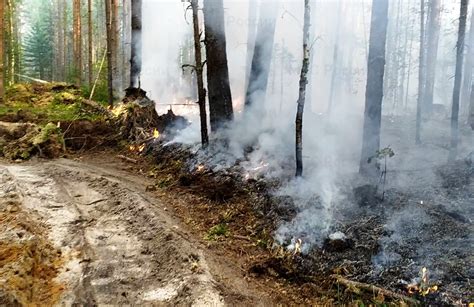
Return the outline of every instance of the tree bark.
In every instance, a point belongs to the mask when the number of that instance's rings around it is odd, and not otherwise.
[[[82,42],[81,19],[81,0],[73,0],[73,43],[74,65],[74,70],[75,82],[77,86],[81,86],[82,76]]]
[[[111,18],[111,0],[105,0],[106,25],[107,47],[107,65],[108,87],[108,102],[110,107],[113,107],[113,99],[114,101],[113,92],[114,91],[113,84],[113,58],[112,54],[113,44],[112,38],[113,34],[112,35]]]
[[[433,102],[434,87],[436,74],[436,66],[438,50],[440,31],[440,22],[441,0],[431,0],[430,5],[430,9],[428,24],[427,42],[426,65],[426,75],[424,92],[423,105],[424,113],[428,116],[431,114]]]
[[[385,63],[385,55],[388,19],[388,0],[373,0],[372,5],[372,10],[371,25],[369,43],[369,52],[365,101],[363,140],[360,167],[360,173],[365,175],[372,176],[376,174],[376,168],[372,165],[368,163],[369,158],[375,155],[380,146],[381,113],[382,109],[383,91]]]
[[[130,72],[130,87],[140,87],[141,62],[142,30],[142,0],[132,0],[132,20],[131,24],[132,32],[131,53],[131,57],[130,61],[131,65]]]
[[[206,102],[206,92],[204,88],[203,73],[203,68],[201,46],[201,35],[199,27],[198,4],[198,0],[192,0],[191,3],[193,19],[194,44],[195,58],[195,68],[197,80],[198,96],[198,102],[200,115],[201,133],[201,141],[203,148],[207,147],[209,142],[208,135],[207,123]]]
[[[254,51],[256,40],[256,36],[257,24],[256,26],[257,18],[257,0],[249,0],[248,15],[248,28],[247,43],[246,66],[245,85],[244,89],[246,90],[248,88],[251,70],[252,62]]]
[[[0,104],[4,104],[4,50],[4,30],[3,32],[4,26],[4,1],[0,0]]]
[[[310,0],[305,0],[304,22],[303,33],[303,60],[299,84],[299,95],[297,103],[297,110],[295,123],[296,127],[296,171],[296,177],[302,176],[303,172],[303,160],[302,153],[303,147],[302,143],[303,116],[306,94],[306,88],[308,81],[308,74],[310,61],[309,34],[310,23],[311,19],[311,15]]]
[[[466,28],[466,24],[468,5],[469,0],[461,0],[460,15],[459,21],[458,38],[457,45],[456,64],[454,85],[453,94],[452,108],[451,121],[451,144],[449,156],[449,160],[452,161],[456,158],[457,154],[459,139],[459,125],[458,120],[459,114],[460,92],[461,88],[462,76],[463,59],[464,43]]]
[[[274,42],[275,28],[278,11],[278,6],[276,2],[271,3],[263,0],[261,3],[259,20],[251,67],[248,86],[246,90],[245,106],[248,107],[258,102],[259,106],[263,106],[265,98],[268,83],[273,46]]]
[[[118,17],[119,7],[118,0],[111,0],[111,40],[111,44],[112,66],[112,75],[114,86],[114,91],[113,93],[115,97],[118,88],[119,83],[120,85],[119,79],[120,73],[119,75],[118,58],[118,45],[119,41],[118,22]]]
[[[466,110],[469,106],[470,102],[469,103],[470,98],[471,84],[473,80],[474,43],[474,7],[471,13],[471,19],[469,36],[469,40],[467,44],[467,55],[464,66],[463,84],[462,88],[461,101],[461,105],[464,106],[462,110]]]
[[[205,41],[207,61],[208,100],[209,98],[210,115],[211,131],[216,131],[227,122],[233,120],[233,112],[231,92],[229,81],[229,76],[226,49],[226,40],[224,18],[223,0],[204,0],[204,14],[205,36]]]
[[[93,86],[93,34],[92,13],[92,0],[88,0],[88,86],[91,87]]]
[[[421,7],[420,16],[420,39],[419,62],[418,90],[417,106],[416,119],[416,123],[415,140],[416,144],[421,144],[421,120],[423,101],[424,96],[425,78],[424,80],[425,74],[425,0],[420,0],[420,9]]]
[[[333,53],[332,72],[330,90],[328,105],[328,113],[331,113],[334,103],[334,94],[335,96],[337,78],[339,73],[338,64],[339,66],[339,49],[341,26],[341,19],[343,12],[343,7],[342,0],[338,0],[337,20],[336,21],[337,24],[336,29],[336,34]]]

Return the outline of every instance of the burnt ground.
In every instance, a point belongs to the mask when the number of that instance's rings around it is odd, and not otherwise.
[[[250,276],[284,285],[285,292],[287,297],[292,296],[300,303],[310,303],[314,297],[333,304],[358,302],[399,304],[403,300],[414,305],[414,300],[423,305],[464,305],[473,301],[471,280],[474,276],[472,269],[472,232],[474,189],[472,178],[474,169],[469,154],[472,143],[470,132],[463,130],[459,159],[452,163],[446,164],[448,135],[441,133],[441,137],[426,137],[422,146],[418,147],[408,144],[407,139],[399,136],[411,128],[411,123],[402,118],[392,118],[383,129],[397,157],[389,161],[384,199],[381,198],[381,185],[373,196],[373,189],[364,185],[355,174],[348,174],[340,184],[341,197],[333,206],[330,227],[319,233],[319,243],[307,246],[306,242],[314,242],[315,230],[295,232],[293,237],[279,242],[274,241],[274,234],[280,226],[300,222],[295,217],[313,212],[323,212],[319,197],[315,196],[304,204],[280,193],[281,182],[265,179],[264,175],[258,179],[246,179],[239,164],[217,170],[205,163],[211,161],[189,147],[175,144],[162,147],[162,143],[148,149],[156,164],[148,174],[157,179],[156,185],[179,195],[190,202],[175,207],[193,229],[206,235],[215,226],[225,226],[228,231],[244,241],[249,240],[255,247],[241,248],[243,241],[235,247],[235,236],[225,234],[217,240],[216,248],[225,250],[225,254],[247,254],[243,267]],[[362,287],[352,286],[336,281],[341,275],[347,280],[362,283]],[[440,130],[439,124],[429,122],[426,129]],[[382,294],[370,286],[377,286],[390,291]],[[301,242],[300,246],[295,249],[295,242]]]

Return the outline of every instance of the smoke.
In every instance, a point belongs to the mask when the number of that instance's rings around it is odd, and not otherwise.
[[[255,99],[253,106],[243,110],[247,64],[247,42],[248,26],[258,26],[259,14],[269,14],[263,18],[273,18],[267,9],[260,10],[255,20],[248,20],[248,1],[224,0],[224,7],[228,62],[235,115],[235,120],[213,137],[215,141],[224,137],[229,142],[213,142],[207,152],[199,151],[200,155],[216,170],[239,164],[247,178],[278,178],[284,185],[274,194],[278,196],[290,196],[297,208],[297,216],[291,221],[282,223],[275,233],[275,240],[291,248],[296,239],[303,238],[303,252],[322,241],[337,230],[336,216],[345,210],[357,208],[345,192],[354,184],[352,180],[358,169],[361,145],[367,60],[367,49],[371,8],[371,1],[343,1],[342,17],[338,17],[337,1],[314,1],[312,9],[312,24],[311,73],[303,125],[304,178],[294,179],[295,114],[302,57],[302,36],[303,6],[301,1],[281,1],[278,5],[273,2],[265,4],[277,6],[276,27],[273,48],[260,58],[272,57],[265,99]],[[143,85],[157,102],[169,104],[182,101],[193,85],[187,82],[176,59],[181,45],[192,30],[183,17],[185,5],[176,1],[144,1],[143,60],[144,70],[142,75]],[[398,188],[406,192],[426,184],[439,187],[433,168],[445,162],[446,151],[442,146],[448,143],[448,126],[434,125],[426,128],[424,147],[413,149],[414,115],[410,111],[414,109],[416,97],[417,38],[414,34],[412,49],[407,51],[412,62],[411,81],[406,88],[408,100],[405,108],[398,106],[399,113],[409,114],[405,123],[398,118],[383,118],[382,148],[390,145],[397,155],[388,161],[388,188]],[[374,259],[374,263],[388,263],[401,257],[388,247],[407,236],[415,236],[418,229],[430,221],[423,210],[408,209],[387,218],[386,230],[393,233],[382,240],[383,252]],[[186,116],[193,122],[172,141],[197,146],[200,140],[198,113],[197,106],[186,107],[172,106],[173,110]],[[454,57],[453,35],[446,35],[441,44],[439,62],[451,67]],[[446,75],[451,69],[439,67],[440,72],[436,89],[437,102],[450,85]],[[412,33],[418,33],[415,7],[410,8],[407,1],[403,17],[413,29]],[[335,73],[334,104],[331,113],[327,113],[332,77]],[[336,43],[339,47],[338,63],[332,63]],[[394,107],[387,99],[384,103],[385,114]],[[468,151],[473,141],[463,143],[461,152]],[[455,25],[442,23],[444,32],[454,29]],[[424,168],[425,172],[408,173],[404,171]],[[339,43],[335,34],[338,23],[340,28]],[[445,13],[443,18],[455,19],[453,14]],[[411,233],[400,233],[397,229],[410,229]],[[393,177],[393,171],[401,170],[401,174]],[[156,12],[160,12],[160,18],[156,18]]]

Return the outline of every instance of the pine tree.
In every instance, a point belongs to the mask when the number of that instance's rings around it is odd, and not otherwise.
[[[24,62],[25,72],[31,77],[35,77],[44,80],[52,80],[53,48],[53,29],[51,11],[52,13],[51,3],[46,3],[43,5],[50,6],[37,11],[31,11],[31,13],[36,13],[37,15],[30,14],[28,17],[31,25],[25,36],[23,47],[24,51]]]

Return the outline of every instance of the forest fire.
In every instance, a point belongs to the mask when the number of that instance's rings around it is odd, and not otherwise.
[[[426,267],[423,267],[420,273],[421,277],[419,283],[413,283],[407,286],[407,289],[409,294],[413,294],[417,293],[423,296],[425,296],[431,293],[439,291],[438,290],[438,286],[436,285],[430,285],[428,271]]]

